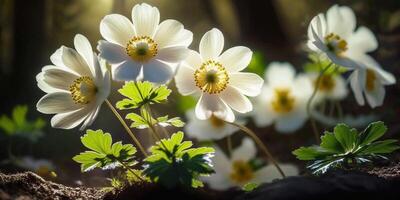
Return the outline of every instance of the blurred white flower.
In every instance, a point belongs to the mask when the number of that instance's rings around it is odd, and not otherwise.
[[[367,53],[375,50],[378,45],[377,41],[373,33],[367,27],[359,27],[356,31],[356,18],[352,9],[346,6],[333,5],[327,12],[325,16],[322,12],[313,18],[308,28],[308,46],[311,50],[324,55],[330,59],[335,64],[352,69],[361,67],[359,66],[358,59]]]
[[[164,21],[160,23],[160,14],[158,9],[147,4],[143,3],[134,6],[132,10],[132,22],[124,16],[117,14],[108,15],[103,18],[100,24],[100,33],[105,40],[99,42],[98,48],[101,57],[107,60],[113,67],[113,78],[117,80],[125,81],[141,79],[156,83],[164,83],[170,80],[174,74],[174,69],[179,62],[186,58],[188,51],[187,47],[191,44],[193,35],[190,31],[186,30],[180,22],[170,19]]]
[[[56,128],[69,129],[76,127],[83,122],[81,130],[92,124],[98,113],[102,104],[109,95],[111,82],[110,78],[110,74],[107,69],[105,61],[100,61],[96,54],[92,51],[92,47],[85,36],[79,34],[74,37],[75,49],[70,48],[63,46],[56,51],[50,58],[54,65],[49,65],[42,68],[42,72],[36,76],[39,88],[48,94],[42,97],[37,104],[37,110],[46,114],[57,114],[51,120],[51,125]]]
[[[318,101],[326,99],[331,100],[341,100],[345,98],[348,94],[348,91],[346,81],[342,76],[343,75],[330,73],[331,74],[323,74],[320,79],[317,93],[315,99],[318,103]],[[308,78],[309,77],[312,82],[314,89],[316,86],[317,81],[319,74],[319,73],[307,73]]]
[[[380,65],[371,57],[366,55],[363,58],[361,62],[365,67],[360,69],[355,70],[350,77],[350,84],[359,105],[365,105],[364,95],[369,105],[373,108],[382,105],[384,100],[385,94],[385,90],[384,86],[389,85],[395,84],[396,80],[394,76],[390,73],[382,69]]]
[[[54,165],[51,161],[43,159],[34,159],[33,157],[27,156],[26,157],[22,157],[21,159],[17,161],[17,165],[25,169],[32,171],[41,176],[45,176],[50,175],[51,172],[55,170],[55,166]]]
[[[231,135],[240,129],[235,126],[231,125],[224,121],[213,115],[209,118],[205,120],[201,120],[196,117],[194,110],[189,110],[185,113],[188,120],[185,127],[185,133],[190,137],[195,138],[200,141],[214,140],[218,140],[230,135]],[[241,121],[237,123],[242,123]]]
[[[215,147],[215,155],[212,159],[214,167],[216,173],[204,178],[204,181],[208,183],[211,188],[218,190],[224,190],[228,189],[232,187],[241,187],[250,182],[259,184],[260,183],[270,182],[275,179],[282,177],[274,165],[268,165],[261,168],[257,170],[253,169],[253,166],[249,163],[252,159],[256,158],[256,148],[254,142],[249,138],[244,138],[241,144],[238,148],[233,150],[231,159],[227,157],[219,147]],[[284,172],[288,176],[293,176],[298,174],[298,170],[295,166],[286,164],[280,164],[280,166]]]
[[[265,74],[265,83],[261,93],[256,99],[255,104],[255,108],[253,112],[253,116],[256,126],[263,127],[275,123],[275,129],[284,133],[289,133],[301,128],[306,121],[308,116],[307,117],[306,105],[313,91],[311,80],[304,75],[298,75],[296,78],[296,72],[292,65],[288,63],[283,63],[273,62],[267,67]]]
[[[185,61],[181,64],[175,79],[178,90],[182,95],[201,94],[200,98],[196,106],[195,113],[198,118],[204,120],[209,118],[215,116],[226,121],[232,122],[235,120],[235,116],[231,108],[241,113],[245,113],[252,110],[252,104],[246,96],[257,96],[260,92],[263,82],[262,78],[255,74],[240,71],[247,67],[251,60],[252,52],[249,48],[241,46],[234,47],[227,50],[221,54],[224,46],[224,39],[223,34],[219,30],[215,28],[205,33],[200,42],[199,49],[200,53],[191,50]]]

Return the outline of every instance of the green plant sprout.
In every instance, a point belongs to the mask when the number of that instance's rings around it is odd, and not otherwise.
[[[210,158],[214,152],[213,148],[209,147],[191,148],[193,144],[191,141],[183,141],[184,136],[183,132],[178,132],[173,134],[170,139],[163,139],[150,148],[151,155],[145,159],[145,165],[144,174],[149,177],[152,181],[160,183],[166,187],[174,187],[178,185],[191,186],[195,188],[203,186],[203,183],[198,178],[203,175],[208,175],[215,172],[212,167]]]
[[[46,124],[43,119],[39,118],[35,119],[36,120],[31,121],[27,119],[28,107],[27,105],[18,105],[13,108],[12,113],[10,117],[4,114],[0,118],[0,128],[6,136],[19,136],[28,139],[33,142],[36,142],[43,134],[42,129]]]
[[[360,133],[355,129],[350,127],[345,124],[339,124],[334,128],[333,133],[326,131],[324,135],[321,138],[321,142],[320,146],[302,147],[294,151],[293,154],[296,155],[299,160],[311,161],[311,164],[307,168],[311,170],[314,174],[322,174],[333,168],[352,168],[364,163],[370,163],[377,159],[388,159],[384,155],[392,152],[400,148],[395,139],[391,139],[376,141],[383,136],[387,129],[383,122],[379,121],[372,123],[364,130]]]

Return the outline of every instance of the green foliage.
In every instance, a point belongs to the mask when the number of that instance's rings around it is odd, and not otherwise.
[[[116,107],[121,110],[128,109],[135,109],[147,104],[161,103],[166,101],[171,92],[171,90],[164,85],[159,86],[155,86],[151,83],[147,81],[143,82],[137,81],[139,82],[127,82],[122,88],[117,91],[127,98],[117,102]]]
[[[188,110],[193,108],[195,107],[197,102],[195,98],[194,97],[189,95],[187,96],[186,96],[179,95],[173,98],[176,99],[176,106],[179,111],[179,112],[184,113]]]
[[[265,68],[267,64],[264,57],[263,53],[259,51],[255,51],[253,54],[252,58],[250,63],[246,69],[247,69],[247,71],[255,73],[261,76],[263,76],[265,69]]]
[[[250,183],[252,182],[245,184],[242,188],[242,190],[246,192],[250,192],[254,190],[259,187],[259,184],[255,183]]]
[[[87,151],[81,153],[73,158],[73,160],[81,164],[81,171],[85,172],[89,171],[95,168],[107,169],[111,169],[122,165],[127,166],[131,166],[137,163],[133,160],[136,149],[130,144],[126,144],[124,145],[120,142],[112,143],[112,139],[110,133],[105,133],[101,130],[94,131],[92,130],[87,130],[87,133],[81,137],[81,141],[85,147],[91,150]]]
[[[179,185],[185,186],[200,187],[204,185],[198,178],[203,175],[208,175],[214,172],[211,163],[210,158],[214,152],[214,149],[209,147],[191,148],[193,144],[191,141],[183,141],[184,136],[183,132],[177,132],[172,135],[170,139],[163,139],[150,148],[151,155],[145,159],[146,167],[143,173],[152,180],[161,184],[166,187],[170,188]]]
[[[149,128],[149,124],[153,125],[154,126],[159,125],[164,127],[169,126],[179,127],[183,127],[185,124],[179,117],[175,117],[170,119],[169,120],[168,115],[160,117],[156,119],[152,118],[150,115],[146,114],[148,112],[144,110],[142,110],[142,115],[139,115],[135,113],[129,113],[126,117],[126,118],[134,122],[131,125],[132,128],[144,129]],[[147,116],[146,118],[141,116]]]
[[[44,134],[41,129],[45,126],[45,122],[40,117],[33,121],[30,121],[27,119],[28,107],[27,105],[19,105],[14,107],[12,112],[11,117],[4,115],[0,116],[0,129],[3,130],[6,135],[11,136],[15,136],[13,135],[24,137],[29,139],[35,141]]]
[[[321,59],[319,55],[317,54],[310,54],[309,56],[310,62],[305,63],[303,67],[305,72],[313,72],[318,73],[320,72],[327,66],[331,63],[328,59]],[[343,73],[347,71],[347,68],[336,65],[334,65],[338,67],[331,67],[324,72],[324,74],[328,75],[332,74],[333,75],[338,75]]]
[[[390,139],[381,141],[376,141],[383,136],[387,129],[383,122],[378,121],[370,124],[365,130],[358,134],[357,129],[351,128],[344,124],[339,124],[335,127],[333,132],[326,132],[321,138],[321,142],[320,146],[302,147],[292,152],[300,160],[313,161],[308,167],[314,174],[324,173],[331,168],[338,167],[346,168],[355,166],[359,164],[369,163],[378,158],[388,159],[381,154],[388,154],[400,148],[400,146],[396,144],[397,140]]]

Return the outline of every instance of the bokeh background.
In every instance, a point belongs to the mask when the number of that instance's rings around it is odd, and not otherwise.
[[[399,77],[400,73],[400,0],[342,0],[336,1],[324,0],[268,0],[264,1],[248,0],[144,0],[140,1],[130,0],[0,0],[0,114],[9,114],[16,104],[26,104],[29,108],[29,118],[34,119],[40,117],[49,123],[51,115],[44,115],[36,111],[35,105],[44,93],[37,88],[35,77],[44,65],[50,64],[49,56],[61,45],[72,46],[74,35],[78,33],[86,35],[94,47],[101,38],[99,31],[99,23],[104,16],[111,13],[120,13],[130,18],[131,8],[138,3],[145,2],[159,8],[162,20],[172,18],[181,22],[194,33],[194,40],[190,47],[197,50],[199,41],[204,33],[215,26],[225,34],[225,47],[240,45],[247,46],[256,51],[260,61],[254,70],[264,69],[270,61],[289,61],[300,71],[307,60],[307,54],[305,50],[306,32],[308,24],[312,17],[320,12],[325,12],[332,4],[349,5],[356,13],[358,25],[365,25],[375,33],[379,42],[379,50],[373,53],[374,57],[383,65],[385,69]],[[27,154],[39,158],[47,158],[55,163],[58,176],[57,181],[74,185],[76,180],[81,180],[88,185],[101,185],[106,183],[102,175],[107,176],[106,172],[97,171],[81,175],[78,163],[73,162],[71,158],[83,149],[79,139],[83,133],[76,130],[65,130],[53,129],[48,125],[44,128],[45,136],[38,143],[28,146],[24,143],[17,143],[12,147],[15,154]],[[388,124],[390,129],[387,137],[400,138],[400,111],[399,100],[400,85],[396,84],[387,88],[387,95],[384,106],[377,109],[371,109],[367,106],[361,107],[357,105],[352,95],[343,102],[345,112],[356,114],[373,114]],[[301,130],[291,135],[278,134],[272,128],[256,129],[258,134],[282,162],[296,162],[290,152],[298,146],[311,144],[313,137],[308,123]],[[91,129],[99,128],[112,133],[115,140],[128,140],[122,127],[108,109],[104,106]],[[160,108],[159,113],[167,113],[171,116],[183,116],[178,94],[174,93],[170,98],[171,106]],[[6,147],[8,142],[2,135],[0,130],[0,161],[7,157]],[[22,170],[5,164],[0,166],[0,171],[13,172]],[[110,98],[114,102],[121,97],[115,92]],[[120,85],[115,83],[113,87],[115,91]],[[248,126],[255,128],[251,120]],[[170,87],[175,88],[173,82]]]

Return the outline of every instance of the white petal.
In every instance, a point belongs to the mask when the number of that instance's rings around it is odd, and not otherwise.
[[[179,22],[175,20],[170,19],[164,20],[166,21],[161,22],[158,28],[154,37],[154,39],[158,45],[159,48],[162,48],[170,46],[182,46],[186,47],[189,46],[193,39],[193,35],[191,31],[185,30],[183,25]]]
[[[58,68],[60,69],[49,69],[44,71],[43,76],[43,81],[53,88],[60,89],[65,91],[69,91],[70,87],[76,79],[80,78],[74,74],[71,73],[62,69],[63,68]]]
[[[235,88],[245,95],[254,97],[260,94],[262,86],[264,82],[264,80],[259,76],[257,74],[245,72],[237,72],[239,73],[234,73],[230,74],[229,79],[230,77],[230,81],[229,85]]]
[[[247,137],[243,139],[241,145],[237,148],[233,150],[232,155],[232,159],[233,161],[237,161],[239,160],[247,162],[256,157],[257,151],[254,141],[252,140],[248,137]]]
[[[350,8],[346,6],[342,6],[334,5],[327,12],[327,19],[329,30],[329,31],[339,35],[341,37],[346,39],[352,34],[355,29],[356,23],[356,18],[354,13],[351,8]]]
[[[275,120],[276,116],[274,112],[270,110],[271,105],[270,107],[271,102],[269,101],[267,101],[265,102],[258,99],[257,98],[257,102],[255,104],[254,109],[251,113],[253,116],[254,123],[255,123],[257,127],[265,127],[270,125],[273,124],[274,120]]]
[[[63,48],[64,50],[65,46],[62,46],[54,52],[50,57],[51,62],[55,65],[61,67],[65,67],[65,66],[62,60]]]
[[[385,90],[384,86],[380,84],[376,84],[375,86],[376,88],[372,91],[365,90],[365,94],[368,104],[373,108],[380,106],[383,104],[385,96]]]
[[[195,51],[191,50],[189,50],[188,55],[183,63],[188,67],[192,68],[194,70],[198,69],[201,65],[202,63],[202,59],[199,53]]]
[[[80,54],[75,51],[74,49],[66,47],[64,47],[62,51],[62,60],[65,66],[69,68],[80,75],[92,77],[92,73],[89,68],[89,67],[85,61]]]
[[[85,107],[78,110],[70,112],[65,113],[61,113],[56,115],[52,117],[51,122],[52,127],[56,128],[67,129],[71,129],[77,126],[85,120],[85,119],[88,115],[90,111],[90,107]]]
[[[289,114],[281,116],[278,118],[276,120],[275,126],[276,130],[282,133],[292,133],[297,130],[301,128],[305,123],[307,119],[307,115],[304,108],[303,112],[296,112]]]
[[[232,87],[228,86],[224,91],[219,94],[221,95],[219,95],[224,102],[229,106],[238,112],[243,113],[249,112],[253,109],[252,104],[249,99],[242,94],[236,89]]]
[[[47,93],[59,92],[62,91],[62,90],[51,87],[50,85],[45,82],[44,81],[44,73],[46,72],[40,72],[36,77],[37,84],[39,88],[43,91]]]
[[[195,83],[194,76],[194,70],[190,68],[185,65],[180,65],[180,66],[177,73],[175,77],[175,81],[177,89],[178,89],[179,93],[186,96],[187,95],[193,94],[194,92],[199,91],[199,90]]]
[[[214,28],[204,34],[200,42],[199,49],[201,57],[202,55],[203,60],[214,60],[218,58],[222,51],[224,46],[224,37],[221,31],[215,28]]]
[[[129,60],[130,58],[127,54],[125,50],[122,46],[109,42],[102,40],[100,40],[98,45],[98,49],[100,53],[99,56],[106,60],[111,64],[118,64],[125,61],[125,60]]]
[[[74,44],[75,48],[77,51],[82,57],[86,62],[89,67],[91,67],[92,73],[95,74],[95,70],[93,69],[94,63],[93,64],[94,59],[93,56],[93,52],[92,47],[90,43],[86,37],[80,34],[77,34],[74,39]]]
[[[224,191],[222,190],[227,190],[232,187],[234,186],[227,175],[215,173],[216,174],[212,174],[208,177],[204,177],[204,180],[207,184],[208,182],[209,187],[215,190],[219,190]]]
[[[349,50],[354,51],[356,51],[353,53],[357,54],[357,53],[361,54],[373,51],[377,49],[378,47],[378,42],[376,38],[370,29],[367,28],[362,26],[358,28],[356,32],[348,39],[348,42]]]
[[[188,55],[188,51],[189,51],[186,47],[180,46],[171,46],[173,47],[168,47],[160,49],[157,54],[156,59],[160,59],[159,60],[171,63],[177,63],[183,61]]]
[[[136,63],[132,61],[128,60],[123,63],[115,68],[113,74],[113,78],[114,80],[123,81],[127,81],[136,80],[140,72],[142,65],[141,63]]]
[[[255,176],[255,178],[251,181],[258,184],[264,183],[268,183],[273,181],[273,180],[282,178],[282,177],[278,170],[274,165],[270,164],[256,171]],[[292,176],[297,176],[299,173],[299,171],[297,167],[293,165],[287,164],[279,164],[280,167],[287,177]]]
[[[271,62],[265,72],[265,79],[268,84],[272,86],[284,86],[291,85],[294,79],[296,73],[293,66],[289,63],[287,63]]]
[[[132,19],[135,29],[137,37],[138,36],[147,36],[152,37],[154,34],[159,23],[160,18],[160,14],[157,8],[149,5],[145,3],[143,3],[139,5],[135,5],[132,10]]]
[[[165,83],[171,79],[174,73],[170,65],[169,65],[158,60],[154,60],[150,62],[143,65],[143,73],[144,77],[143,80],[146,80],[155,83]]]
[[[308,39],[309,39],[307,44],[310,49],[314,51],[319,51],[317,47],[312,43],[316,40],[318,40],[314,37],[316,36],[319,38],[323,38],[325,35],[327,31],[325,16],[321,13],[320,13],[312,19],[308,27]],[[313,31],[317,34],[315,35],[314,36]]]
[[[357,102],[358,102],[359,105],[364,105],[365,103],[365,101],[363,95],[363,89],[361,88],[364,88],[366,72],[363,70],[355,70],[350,76],[350,85],[352,89]]]
[[[74,102],[72,98],[70,93],[62,92],[58,92],[54,93],[51,93],[44,96],[38,101],[37,106],[37,110],[40,112],[47,114],[61,113],[73,111],[78,109],[82,107]]]
[[[233,122],[235,119],[235,117],[230,107],[225,104],[217,95],[212,95],[205,93],[200,97],[195,109],[196,115],[199,119],[203,120],[207,119],[213,114],[221,119],[222,119],[229,122]]]
[[[228,71],[232,72],[236,72],[241,71],[246,68],[249,64],[251,60],[252,56],[252,52],[249,48],[242,46],[239,46],[228,49],[219,57],[219,59],[222,64]]]
[[[88,127],[88,126],[92,125],[98,114],[101,107],[99,105],[95,110],[88,115],[80,128],[81,132],[82,131]]]
[[[129,19],[124,16],[117,14],[106,15],[101,21],[100,24],[100,32],[103,38],[110,42],[121,45],[122,47],[126,46],[128,42],[134,35],[135,34],[133,25]]]
[[[212,159],[215,171],[218,173],[223,174],[229,174],[230,172],[230,167],[229,167],[231,164],[228,158],[222,150],[217,146],[213,146],[214,150],[215,148],[215,153],[213,158]]]

